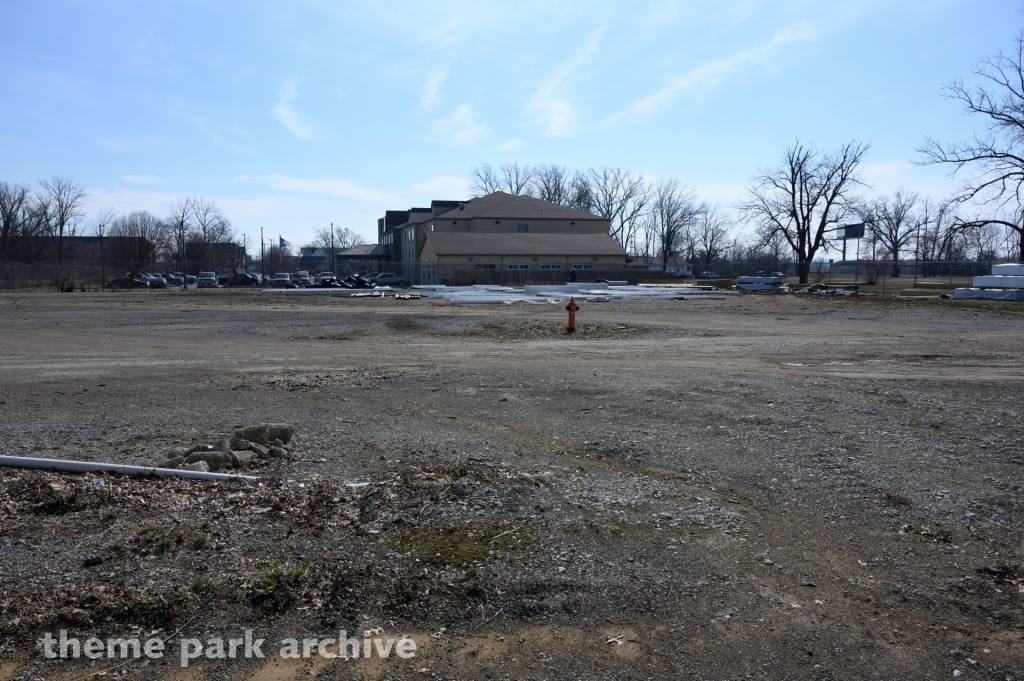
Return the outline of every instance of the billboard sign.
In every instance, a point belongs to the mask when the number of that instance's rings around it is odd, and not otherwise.
[[[841,238],[845,240],[854,239],[863,239],[865,236],[865,223],[858,223],[856,224],[843,225],[843,235]]]

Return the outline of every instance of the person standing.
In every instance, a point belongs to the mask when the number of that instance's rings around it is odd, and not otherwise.
[[[570,271],[568,277],[568,283],[575,283],[577,280],[577,272],[575,266],[573,266]]]

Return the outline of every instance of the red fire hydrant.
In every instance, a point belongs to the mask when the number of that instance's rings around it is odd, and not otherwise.
[[[571,297],[569,303],[566,307],[568,313],[568,318],[567,333],[575,333],[575,314],[580,308],[575,302],[574,297]]]

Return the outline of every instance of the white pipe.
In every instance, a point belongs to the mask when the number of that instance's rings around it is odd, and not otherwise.
[[[0,465],[9,467],[85,473],[92,472],[105,472],[136,476],[148,476],[152,475],[204,480],[243,480],[254,483],[259,477],[175,469],[169,469],[105,463],[11,456],[0,456]]]

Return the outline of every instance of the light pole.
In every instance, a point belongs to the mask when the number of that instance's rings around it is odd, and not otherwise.
[[[101,288],[105,289],[106,285],[105,270],[105,264],[103,242],[105,223],[100,222],[98,231],[99,233],[99,242],[101,261]]]
[[[331,252],[332,268],[331,272],[332,276],[336,276],[336,265],[335,252],[334,233],[333,222],[330,223],[331,229]]]

